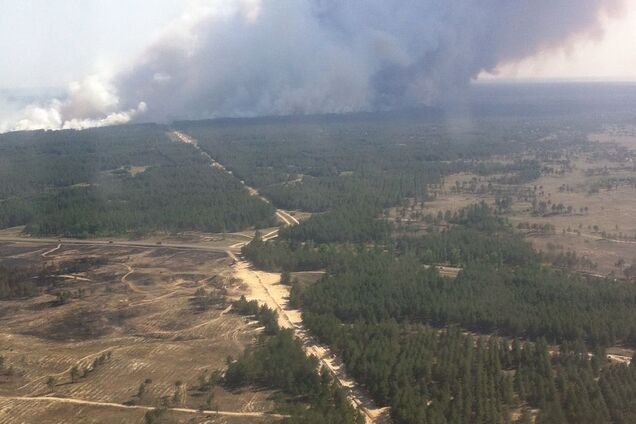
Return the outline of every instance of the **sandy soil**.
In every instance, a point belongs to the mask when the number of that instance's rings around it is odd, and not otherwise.
[[[370,423],[385,422],[388,418],[388,408],[378,408],[367,393],[358,386],[347,374],[345,368],[328,347],[320,344],[310,335],[303,325],[301,311],[290,308],[288,302],[290,287],[279,283],[282,275],[275,273],[271,273],[255,270],[248,262],[241,260],[235,256],[236,260],[234,267],[235,277],[246,283],[250,293],[247,300],[255,300],[278,312],[279,322],[280,327],[293,329],[298,337],[302,342],[307,353],[318,358],[322,365],[328,368],[348,392],[349,397],[353,405],[360,408],[365,415],[366,421]]]
[[[40,266],[44,263],[59,263],[87,257],[106,257],[108,262],[82,273],[65,275],[60,280],[61,287],[72,292],[83,289],[84,297],[73,297],[68,304],[57,306],[51,303],[56,297],[47,294],[31,299],[0,302],[0,354],[13,370],[10,376],[0,374],[0,424],[80,422],[141,422],[145,410],[154,406],[162,396],[172,396],[175,391],[175,381],[180,380],[189,388],[183,396],[182,407],[173,411],[176,422],[194,422],[207,416],[209,422],[241,423],[256,419],[267,422],[277,419],[269,413],[274,406],[270,391],[248,389],[238,393],[227,392],[220,387],[215,388],[215,403],[222,414],[216,417],[196,412],[204,401],[196,389],[199,376],[206,370],[224,369],[227,356],[237,357],[258,335],[258,326],[230,313],[229,301],[243,294],[241,283],[226,277],[231,263],[224,252],[183,248],[56,243],[39,244],[31,240],[26,242],[0,242],[0,263]],[[206,310],[196,310],[191,301],[198,288],[208,290],[225,290],[228,302]],[[107,353],[110,359],[86,375],[72,382],[70,375],[71,368],[90,369],[95,360]],[[147,379],[153,380],[144,399],[136,399],[137,387]],[[47,385],[50,376],[56,379],[54,387]]]

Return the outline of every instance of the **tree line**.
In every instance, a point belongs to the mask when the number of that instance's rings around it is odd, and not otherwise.
[[[364,419],[350,404],[343,389],[334,380],[329,371],[323,368],[318,371],[318,361],[315,357],[306,355],[301,344],[290,329],[282,329],[278,326],[276,312],[264,306],[259,306],[256,301],[249,302],[243,297],[233,304],[233,308],[238,314],[254,316],[265,327],[265,331],[256,345],[247,349],[238,359],[230,363],[224,378],[224,382],[230,389],[251,385],[276,389],[295,399],[287,408],[292,416],[283,420],[284,424],[317,424],[322,423],[345,424],[364,424]]]

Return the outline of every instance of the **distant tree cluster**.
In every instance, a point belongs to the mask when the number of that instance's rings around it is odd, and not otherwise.
[[[280,237],[295,242],[312,241],[316,243],[345,242],[354,242],[361,243],[373,241],[382,241],[387,239],[391,231],[391,225],[386,221],[377,218],[380,211],[370,207],[360,205],[342,208],[316,215],[296,226],[280,230]]]
[[[278,240],[265,242],[257,237],[241,249],[244,256],[261,269],[269,271],[307,271],[321,269],[325,267],[329,263],[331,258],[338,254],[339,248],[333,245],[316,245],[312,242],[300,243],[293,243]]]

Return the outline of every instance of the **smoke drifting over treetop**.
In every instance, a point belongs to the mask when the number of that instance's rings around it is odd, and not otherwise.
[[[212,0],[199,3],[169,28],[136,61],[110,78],[92,77],[72,86],[67,99],[42,106],[32,106],[15,128],[78,128],[124,122],[139,116],[146,120],[164,121],[173,119],[311,113],[334,113],[392,108],[411,105],[452,103],[481,71],[494,69],[498,64],[519,60],[545,49],[563,46],[576,37],[596,37],[600,35],[600,15],[620,11],[622,0]]]

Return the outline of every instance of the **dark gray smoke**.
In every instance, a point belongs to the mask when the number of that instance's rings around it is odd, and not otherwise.
[[[113,98],[102,93],[97,107],[91,107],[91,95],[80,96],[83,102],[68,101],[58,107],[62,127],[68,122],[92,124],[115,113],[117,117],[140,115],[146,120],[311,113],[332,113],[393,108],[410,105],[451,103],[464,92],[471,80],[484,70],[492,70],[499,64],[520,60],[543,50],[562,46],[578,37],[600,36],[600,15],[614,13],[622,7],[622,0],[210,0],[193,9],[191,15],[178,22],[148,49],[136,62],[109,81],[107,91]]]

